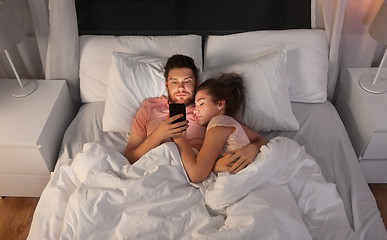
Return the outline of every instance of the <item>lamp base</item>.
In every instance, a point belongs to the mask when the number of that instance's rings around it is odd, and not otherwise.
[[[361,78],[359,84],[360,82],[360,86],[366,91],[374,94],[378,94],[383,93],[387,91],[387,78],[379,76],[377,80],[373,85],[373,82],[374,76],[370,74],[371,75],[366,75]]]
[[[22,89],[16,80],[14,83],[12,83],[9,89],[9,94],[14,97],[19,98],[21,98],[27,96],[31,94],[35,91],[37,87],[35,81],[31,80],[27,81],[25,81],[25,85]]]

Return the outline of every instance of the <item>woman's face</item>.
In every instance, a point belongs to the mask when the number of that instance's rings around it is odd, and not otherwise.
[[[200,90],[196,93],[195,100],[195,108],[194,113],[196,117],[199,124],[202,125],[207,125],[211,119],[213,117],[220,114],[224,114],[223,107],[221,103],[214,103],[211,98],[211,97],[207,92],[206,90]]]

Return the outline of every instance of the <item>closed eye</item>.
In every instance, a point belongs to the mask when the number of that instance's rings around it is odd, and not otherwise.
[[[204,99],[202,98],[198,98],[195,103],[195,106],[202,106],[204,103]]]

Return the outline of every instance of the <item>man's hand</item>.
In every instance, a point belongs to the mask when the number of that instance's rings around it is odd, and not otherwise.
[[[147,137],[144,137],[136,135],[132,135],[129,140],[123,154],[128,160],[132,164],[135,162],[146,153],[159,145],[165,140],[181,135],[183,131],[187,130],[187,121],[178,123],[172,124],[173,121],[183,116],[183,114],[177,115],[170,118],[166,117],[164,118],[156,130],[152,134]]]
[[[160,124],[151,135],[157,139],[159,139],[159,144],[164,140],[173,138],[181,136],[181,135],[188,127],[188,120],[184,121],[173,124],[171,123],[174,121],[182,117],[183,115],[184,114],[179,114],[172,117],[166,117],[162,120]]]

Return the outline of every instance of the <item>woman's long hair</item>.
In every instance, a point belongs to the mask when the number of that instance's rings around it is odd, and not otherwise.
[[[238,74],[234,73],[228,73],[220,75],[218,78],[211,78],[205,81],[198,87],[198,91],[201,90],[206,90],[208,94],[212,97],[212,101],[215,103],[222,100],[225,100],[225,114],[235,118],[238,111],[242,104],[242,114],[244,113],[246,105],[246,99],[245,90],[242,78]]]

